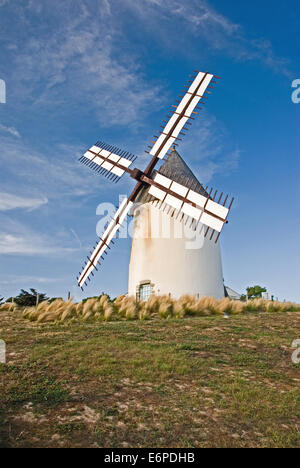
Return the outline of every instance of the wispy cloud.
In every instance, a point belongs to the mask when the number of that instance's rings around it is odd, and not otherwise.
[[[63,245],[60,241],[53,236],[49,237],[46,235],[32,230],[20,223],[10,220],[6,223],[4,223],[0,233],[0,254],[5,255],[18,255],[35,256],[40,255],[45,256],[61,254],[64,254],[78,250],[71,247]]]
[[[23,285],[28,283],[35,284],[35,283],[42,284],[58,283],[64,280],[64,278],[54,277],[56,278],[50,277],[45,277],[25,275],[8,275],[5,280],[0,278],[0,284],[4,285],[17,284]]]
[[[180,0],[141,0],[137,2],[134,0],[124,0],[131,9],[145,22],[155,24],[159,22],[161,26],[157,32],[160,38],[164,38],[169,47],[174,47],[178,48],[178,42],[169,42],[169,28],[174,20],[180,20],[182,29],[187,28],[186,32],[193,38],[200,37],[209,45],[210,51],[221,51],[240,61],[254,60],[258,60],[274,70],[290,77],[290,73],[288,67],[289,62],[286,58],[278,56],[275,52],[272,43],[264,37],[251,37],[251,34],[244,29],[243,26],[234,22],[229,18],[219,12],[205,0],[187,0],[183,2]],[[190,53],[193,49],[192,41],[189,47],[185,48]],[[117,0],[111,0],[112,5]]]
[[[146,16],[149,12],[149,6],[152,10],[152,12],[157,11],[161,14],[163,14],[165,18],[177,16],[186,21],[194,28],[193,31],[197,32],[200,27],[205,28],[205,33],[207,33],[209,29],[211,34],[220,30],[229,35],[232,35],[241,30],[241,26],[234,23],[223,15],[219,13],[205,1],[201,0],[188,0],[184,2],[177,0],[142,0],[139,2],[135,2],[135,0],[125,0],[130,5],[139,12],[140,15]]]
[[[48,198],[29,198],[23,197],[13,194],[4,192],[0,192],[0,211],[7,211],[17,209],[25,209],[31,211],[36,209],[48,203]]]
[[[2,204],[2,209],[8,209],[10,204],[13,208],[14,201],[21,206],[30,208],[30,204],[36,206],[42,204],[51,199],[51,200],[59,198],[64,200],[68,197],[76,197],[93,193],[99,190],[96,177],[93,171],[89,170],[81,165],[77,159],[82,153],[83,148],[79,146],[73,145],[57,144],[56,146],[46,147],[43,153],[34,147],[34,144],[30,145],[21,140],[17,141],[12,138],[1,138],[0,143],[1,147],[0,160],[1,167],[5,167],[6,176],[1,185],[2,192],[9,194],[13,190],[18,194],[22,193],[24,198],[23,203],[18,196],[9,199],[8,195],[4,196]],[[39,196],[43,192],[43,197]],[[33,191],[37,192],[34,196]]]
[[[228,175],[238,167],[239,160],[241,152],[239,148],[233,145],[230,137],[227,132],[226,128],[214,117],[203,110],[191,128],[188,135],[179,147],[178,151],[183,154],[186,159],[190,161],[190,165],[201,182],[206,183],[210,182],[212,178],[220,173],[224,176]]]
[[[70,230],[77,242],[80,248],[82,248],[82,243],[78,235],[75,231],[75,230],[71,228]]]
[[[68,13],[75,8],[74,3],[66,0],[63,5],[59,2],[53,1],[50,9],[48,5],[39,6],[41,15],[49,15],[49,21],[55,21],[55,32],[45,29],[38,34],[33,35],[19,46],[19,50],[14,59],[14,71],[11,76],[15,96],[21,102],[29,102],[33,105],[49,109],[53,106],[64,110],[70,106],[70,99],[73,103],[76,96],[76,106],[84,109],[85,113],[96,115],[102,126],[136,124],[149,108],[160,103],[158,85],[146,79],[140,66],[140,58],[119,48],[120,30],[116,23],[115,16],[110,14],[110,3],[106,0],[86,4],[76,3],[76,16]],[[29,9],[23,11],[25,23],[27,23],[27,15],[37,7],[37,2],[32,1]]]
[[[20,138],[21,138],[20,134],[16,128],[3,125],[4,124],[0,124],[0,132],[7,133],[15,137]]]

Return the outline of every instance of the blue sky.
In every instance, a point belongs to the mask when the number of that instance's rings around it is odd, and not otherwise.
[[[68,291],[78,299],[82,297],[76,285],[76,275],[96,238],[97,206],[102,202],[118,203],[119,194],[129,194],[134,183],[126,176],[116,186],[76,161],[83,151],[100,138],[140,156],[136,164],[141,168],[149,161],[144,151],[191,73],[195,69],[211,72],[222,77],[203,111],[178,149],[200,180],[235,196],[236,200],[221,239],[225,283],[240,292],[252,283],[264,285],[279,298],[300,301],[299,234],[299,127],[300,105],[291,102],[292,81],[299,78],[299,2],[292,0],[286,2],[221,0],[84,0],[0,0],[0,78],[7,83],[7,103],[0,105],[0,151],[1,173],[0,198],[0,296],[16,295],[21,288],[34,287],[53,296],[66,296]],[[130,244],[130,240],[118,239],[116,246],[83,296],[107,292],[112,295],[126,292]]]

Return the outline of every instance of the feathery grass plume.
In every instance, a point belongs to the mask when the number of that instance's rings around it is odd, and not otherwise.
[[[94,300],[90,305],[90,309],[95,316],[98,315],[100,315],[104,312],[102,304],[100,304],[100,301]]]
[[[61,299],[56,299],[50,304],[48,304],[48,307],[46,309],[47,312],[51,312],[56,310],[64,304],[66,302]]]
[[[114,312],[114,308],[111,304],[107,304],[104,309],[103,319],[106,321],[109,321],[112,317]]]
[[[82,316],[83,312],[83,303],[81,302],[77,304],[76,305],[76,314],[78,317]]]
[[[159,296],[151,295],[148,299],[145,304],[146,311],[151,315],[155,315],[158,314],[160,302],[160,300]]]
[[[126,318],[126,320],[132,320],[138,317],[138,312],[139,306],[133,296],[120,296],[120,298],[117,298],[114,304],[116,308],[118,316],[121,318]]]
[[[114,304],[115,305],[118,310],[120,306],[121,306],[124,299],[124,298],[128,297],[125,295],[121,295],[119,296],[115,299]]]
[[[94,317],[95,313],[99,313],[99,307],[97,303],[97,299],[93,298],[89,298],[83,305],[83,306],[81,314],[81,318],[85,321],[89,320],[90,318]]]
[[[23,317],[31,321],[37,321],[38,317],[40,314],[36,307],[28,307],[24,309],[23,313]]]
[[[252,312],[256,311],[255,304],[253,301],[254,300],[250,300],[244,304],[244,309],[242,309],[246,312]]]
[[[294,312],[300,311],[300,305],[296,303],[292,303],[288,302],[290,303],[282,303],[284,304],[288,304],[290,305],[290,309],[287,309]]]
[[[193,315],[198,316],[205,316],[210,315],[210,313],[205,307],[205,302],[203,297],[196,299],[193,305],[191,306],[192,312]]]
[[[256,298],[256,299],[249,300],[244,306],[244,311],[248,311],[252,312],[265,310],[265,303],[264,299],[260,298]]]
[[[231,314],[233,309],[232,302],[228,297],[225,297],[221,299],[216,301],[216,305],[215,308],[218,314]]]
[[[217,313],[216,300],[212,297],[208,296],[210,297],[203,296],[196,301],[195,307],[196,315],[202,316],[200,315],[202,315],[206,316],[215,314]]]
[[[63,301],[61,301],[61,304],[54,310],[50,307],[45,311],[38,315],[37,321],[40,323],[47,322],[55,322],[60,320],[66,308],[66,303]]]
[[[151,295],[148,299],[147,301],[139,301],[138,304],[138,315],[140,320],[145,320],[158,315],[160,301],[159,296]]]
[[[125,316],[126,320],[133,320],[137,318],[138,311],[137,304],[133,302],[129,303],[128,301],[126,308]]]
[[[173,303],[172,299],[168,296],[160,296],[159,304],[159,308],[158,313],[160,318],[168,319],[172,317],[173,315]]]
[[[188,295],[183,295],[176,301],[174,301],[173,308],[174,313],[175,317],[182,318],[185,316],[192,316],[196,315],[196,300],[194,296]]]
[[[88,320],[94,313],[93,308],[95,303],[95,299],[90,298],[83,304],[82,315],[82,316],[84,320]]]
[[[291,310],[293,307],[292,303],[288,302],[289,303],[281,303],[277,301],[276,300],[277,306],[277,311],[284,312],[291,311]]]
[[[300,311],[300,305],[295,303],[289,302],[284,302],[280,303],[281,307],[280,310],[285,311],[285,312],[289,311],[293,312]]]
[[[233,301],[231,301],[231,314],[234,315],[242,314],[244,311],[244,309],[245,303],[241,301],[235,300]]]
[[[44,302],[39,303],[37,307],[37,311],[39,311],[41,313],[47,311],[49,307],[49,303],[46,301],[42,301]]]
[[[140,306],[138,312],[138,316],[139,320],[147,320],[151,318],[151,311],[150,313],[151,307],[147,307],[147,301],[145,301],[139,304]]]
[[[210,304],[209,298],[204,296],[205,297],[201,297],[198,301],[198,306],[201,311],[206,315],[211,315]]]
[[[93,318],[93,311],[91,310],[86,310],[86,311],[83,316],[83,320],[86,321],[90,319],[92,316]]]
[[[211,315],[220,315],[224,313],[220,311],[218,306],[219,304],[219,300],[214,299],[212,296],[210,296],[206,298],[206,306]]]
[[[76,316],[76,304],[75,304],[71,302],[70,303],[65,305],[65,308],[61,316],[61,321],[63,322],[72,318]]]
[[[173,311],[174,317],[179,318],[184,318],[184,317],[186,314],[185,308],[183,303],[179,301],[175,301],[173,305]]]
[[[107,295],[102,295],[95,305],[94,307],[94,311],[96,311],[95,315],[97,315],[97,318],[104,318],[106,310],[107,312],[106,317],[111,317],[113,313],[114,310],[109,298]]]
[[[241,301],[232,301],[228,298],[217,300],[211,297],[202,297],[198,299],[190,295],[185,295],[176,300],[168,296],[152,296],[146,301],[141,301],[137,302],[134,297],[128,296],[118,296],[115,301],[111,302],[108,296],[103,295],[100,297],[87,299],[84,303],[73,303],[71,299],[65,302],[61,299],[57,299],[51,303],[45,302],[41,303],[36,307],[28,307],[23,310],[23,317],[31,321],[36,321],[40,323],[49,322],[59,322],[79,320],[85,321],[90,319],[110,321],[120,319],[133,320],[137,319],[144,320],[154,317],[158,317],[162,319],[167,319],[172,317],[183,318],[186,316],[204,316],[218,314],[240,314],[246,312],[254,312],[258,311],[277,312],[300,311],[300,305],[290,302],[266,301],[261,298],[257,298],[246,303]],[[7,303],[0,306],[0,311],[9,311],[17,309],[15,303]]]
[[[281,302],[281,310],[286,312],[289,311],[293,312],[300,311],[300,305],[292,302]]]
[[[257,311],[265,311],[266,309],[266,301],[262,298],[257,298],[253,300],[254,304],[255,307]]]
[[[284,312],[285,308],[284,304],[278,301],[273,301],[273,311],[276,312]]]
[[[104,309],[107,305],[108,304],[110,303],[109,296],[104,294],[99,298],[99,303],[103,308]]]
[[[23,311],[22,316],[23,318],[28,319],[29,317],[30,312],[29,308],[25,308]],[[1,311],[1,307],[0,309]]]
[[[15,303],[13,302],[9,302],[11,303],[5,303],[0,306],[0,311],[7,312],[12,312],[17,309],[17,307]]]

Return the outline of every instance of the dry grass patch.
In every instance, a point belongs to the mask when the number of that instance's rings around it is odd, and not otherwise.
[[[74,321],[78,320],[83,321],[93,320],[100,321],[137,320],[147,320],[153,318],[168,319],[172,318],[181,319],[185,317],[189,317],[221,315],[237,315],[249,312],[277,312],[300,311],[300,305],[289,302],[267,301],[260,299],[255,299],[246,303],[241,301],[233,301],[228,298],[216,300],[212,297],[204,297],[197,299],[193,296],[185,295],[177,300],[175,300],[168,296],[152,296],[146,301],[137,302],[134,297],[126,296],[119,296],[113,301],[109,300],[108,296],[103,295],[98,298],[91,298],[82,303],[75,303],[71,300],[65,301],[58,299],[51,303],[44,302],[35,307],[26,308],[23,313],[23,317],[31,321],[36,321],[40,323]],[[15,311],[15,304],[4,304],[0,309],[6,311]]]

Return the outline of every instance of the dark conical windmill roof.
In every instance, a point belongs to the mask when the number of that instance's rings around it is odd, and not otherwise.
[[[181,179],[184,180],[185,178],[191,182],[194,181],[195,183],[198,182],[197,178],[176,150],[175,149],[161,167],[159,170],[159,172],[167,177],[171,178],[177,182]]]
[[[197,178],[179,154],[176,150],[173,150],[169,157],[164,162],[160,168],[158,172],[163,175],[183,185],[188,186],[192,186],[192,189],[202,194],[206,194],[204,189],[199,182]],[[152,196],[148,194],[150,187],[148,186],[143,189],[140,193],[136,201],[140,203],[145,203],[151,200],[149,199],[155,200]],[[157,171],[153,171],[152,176],[153,178]]]

